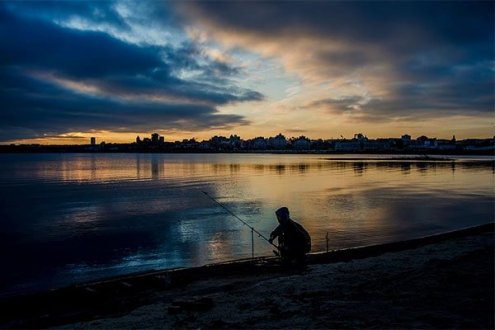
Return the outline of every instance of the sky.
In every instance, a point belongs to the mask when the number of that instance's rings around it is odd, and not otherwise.
[[[137,136],[148,137],[155,131],[170,141],[194,138],[204,141],[215,135],[229,136],[234,133],[245,139],[261,136],[268,137],[283,133],[287,138],[304,135],[312,139],[351,138],[358,132],[371,138],[398,137],[404,134],[442,138],[490,138],[494,136],[495,46],[494,1],[372,1],[118,1],[0,1],[0,143],[87,144],[90,137],[96,137],[98,142],[133,142]]]

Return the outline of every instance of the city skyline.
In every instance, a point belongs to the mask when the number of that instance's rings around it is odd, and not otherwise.
[[[239,135],[249,139],[259,136],[274,136],[281,132],[286,136],[305,136],[327,139],[352,136],[359,131],[372,138],[427,135],[441,139],[491,138],[494,134],[494,67],[494,2],[276,2],[113,1],[97,2],[23,2],[5,1],[0,4],[0,26],[2,65],[0,84],[0,143],[83,144],[94,136],[109,143],[126,143],[154,131],[172,141],[194,138],[205,141],[213,136]]]
[[[342,140],[344,141],[361,139],[374,140],[397,139],[402,139],[406,138],[412,140],[418,140],[425,139],[447,141],[478,140],[495,140],[495,135],[491,137],[471,138],[467,138],[463,139],[457,138],[455,134],[451,135],[450,138],[441,138],[434,135],[430,136],[423,134],[415,136],[405,133],[394,136],[385,136],[371,137],[362,133],[356,133],[351,136],[345,136],[341,135],[337,137],[325,138],[302,135],[288,136],[281,132],[271,136],[265,136],[261,135],[253,137],[243,137],[234,133],[223,135],[216,135],[201,139],[193,136],[188,138],[180,139],[166,139],[166,137],[156,132],[152,133],[146,133],[139,135],[128,141],[118,142],[106,141],[101,137],[88,135],[88,138],[78,138],[79,143],[71,143],[66,145],[89,145],[94,146],[100,143],[118,144],[151,143],[155,144],[162,143],[181,143],[189,141],[206,142],[216,139],[224,139],[229,140],[233,139],[243,141],[249,141],[259,139],[270,140],[268,139],[282,138],[287,141],[302,139],[306,139],[310,141],[337,141]],[[0,143],[0,147],[9,145],[8,143]],[[31,143],[34,145],[51,145],[45,144]],[[29,145],[29,143],[20,143],[19,145]],[[15,143],[11,143],[10,145],[16,145]],[[50,144],[53,145],[60,145],[58,144]]]

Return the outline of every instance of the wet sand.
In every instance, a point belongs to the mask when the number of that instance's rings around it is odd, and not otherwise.
[[[58,326],[65,329],[117,329],[188,328],[192,329],[247,328],[277,329],[286,328],[336,328],[471,328],[494,329],[494,236],[492,223],[491,229],[421,241],[411,244],[354,250],[338,254],[312,256],[306,269],[284,269],[274,264],[272,259],[258,260],[256,265],[232,264],[223,268],[202,268],[194,277],[185,272],[172,279],[175,284],[155,289],[148,288],[121,299],[114,299],[110,309],[98,308],[70,316],[53,313],[41,317],[7,323],[7,327],[35,327]],[[95,290],[86,290],[90,294],[98,295],[98,286],[92,286]],[[133,287],[137,284],[118,280]],[[167,282],[168,276],[157,276]]]

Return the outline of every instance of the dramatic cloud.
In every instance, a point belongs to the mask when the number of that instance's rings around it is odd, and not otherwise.
[[[255,91],[237,87],[231,82],[231,78],[242,74],[240,69],[207,57],[192,43],[183,42],[177,46],[138,45],[120,40],[106,33],[68,28],[42,18],[32,17],[32,12],[23,7],[25,15],[14,14],[11,10],[0,7],[0,51],[1,55],[0,98],[2,105],[0,131],[0,140],[35,137],[51,134],[97,130],[130,131],[140,131],[176,129],[192,130],[245,125],[248,121],[240,115],[219,114],[216,107],[224,104],[263,99],[262,95]]]
[[[295,132],[318,138],[373,131],[396,136],[403,133],[422,135],[438,133],[433,123],[445,122],[467,135],[485,137],[493,133],[495,50],[495,4],[489,1],[382,2],[373,1],[115,1],[3,1],[0,7],[0,142],[47,136],[74,136],[86,132],[174,132],[188,138],[191,132],[205,138],[218,134],[238,134],[248,137]],[[430,122],[430,131],[424,133],[425,121]],[[445,134],[458,134],[444,129]]]
[[[314,2],[267,2],[188,2],[181,5],[183,13],[228,47],[245,47],[271,57],[280,58],[287,69],[300,75],[307,86],[312,86],[311,93],[301,98],[297,108],[308,112],[312,107],[325,110],[329,113],[345,115],[360,122],[407,120],[420,120],[450,116],[490,116],[494,109],[494,2],[342,2],[336,1]],[[320,94],[313,92],[318,87]]]

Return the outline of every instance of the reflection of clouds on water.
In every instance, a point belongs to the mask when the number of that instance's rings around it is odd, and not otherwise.
[[[195,224],[196,220],[195,219],[190,221],[184,220],[182,220],[178,223],[177,228],[178,240],[183,243],[190,242],[197,242],[201,239],[200,234],[200,228]]]
[[[487,195],[468,194],[440,189],[426,192],[422,192],[413,187],[372,187],[351,193],[342,193],[338,190],[329,191],[327,195],[323,195],[313,204],[328,215],[327,226],[322,225],[323,221],[316,221],[318,228],[314,228],[314,232],[320,232],[325,231],[330,233],[332,247],[337,248],[374,244],[429,235],[458,228],[469,227],[493,221],[495,215],[493,198]],[[322,249],[326,243],[322,235],[315,240],[315,247]]]
[[[306,227],[312,236],[315,251],[325,249],[325,234],[329,232],[331,248],[337,248],[390,241],[405,237],[413,237],[494,221],[494,168],[493,161],[460,160],[435,162],[394,160],[329,160],[313,155],[198,155],[142,154],[54,155],[12,155],[4,158],[0,165],[0,216],[1,228],[0,255],[11,267],[16,276],[0,275],[0,282],[5,287],[29,281],[35,286],[120,274],[131,271],[196,265],[251,256],[251,231],[201,192],[206,191],[251,226],[268,236],[277,224],[274,211],[282,206],[290,207],[292,217]],[[271,255],[271,246],[255,235],[255,255]]]
[[[187,155],[153,154],[87,154],[73,155],[61,154],[39,161],[35,158],[30,169],[23,167],[25,163],[16,168],[16,175],[20,177],[27,176],[49,181],[103,183],[127,180],[183,180],[188,176],[202,179],[222,175],[256,174],[274,173],[278,175],[291,175],[297,173],[304,175],[313,172],[334,170],[339,171],[348,171],[352,169],[356,175],[362,175],[371,170],[400,171],[404,174],[409,174],[413,171],[425,172],[448,168],[453,172],[457,169],[461,170],[480,171],[490,170],[495,174],[495,161],[485,159],[465,159],[437,161],[387,159],[365,160],[367,159],[343,160],[323,159],[319,156],[297,155],[276,155],[253,158],[259,155],[243,155],[244,158],[254,156],[250,162],[240,156],[223,158],[215,155]]]

